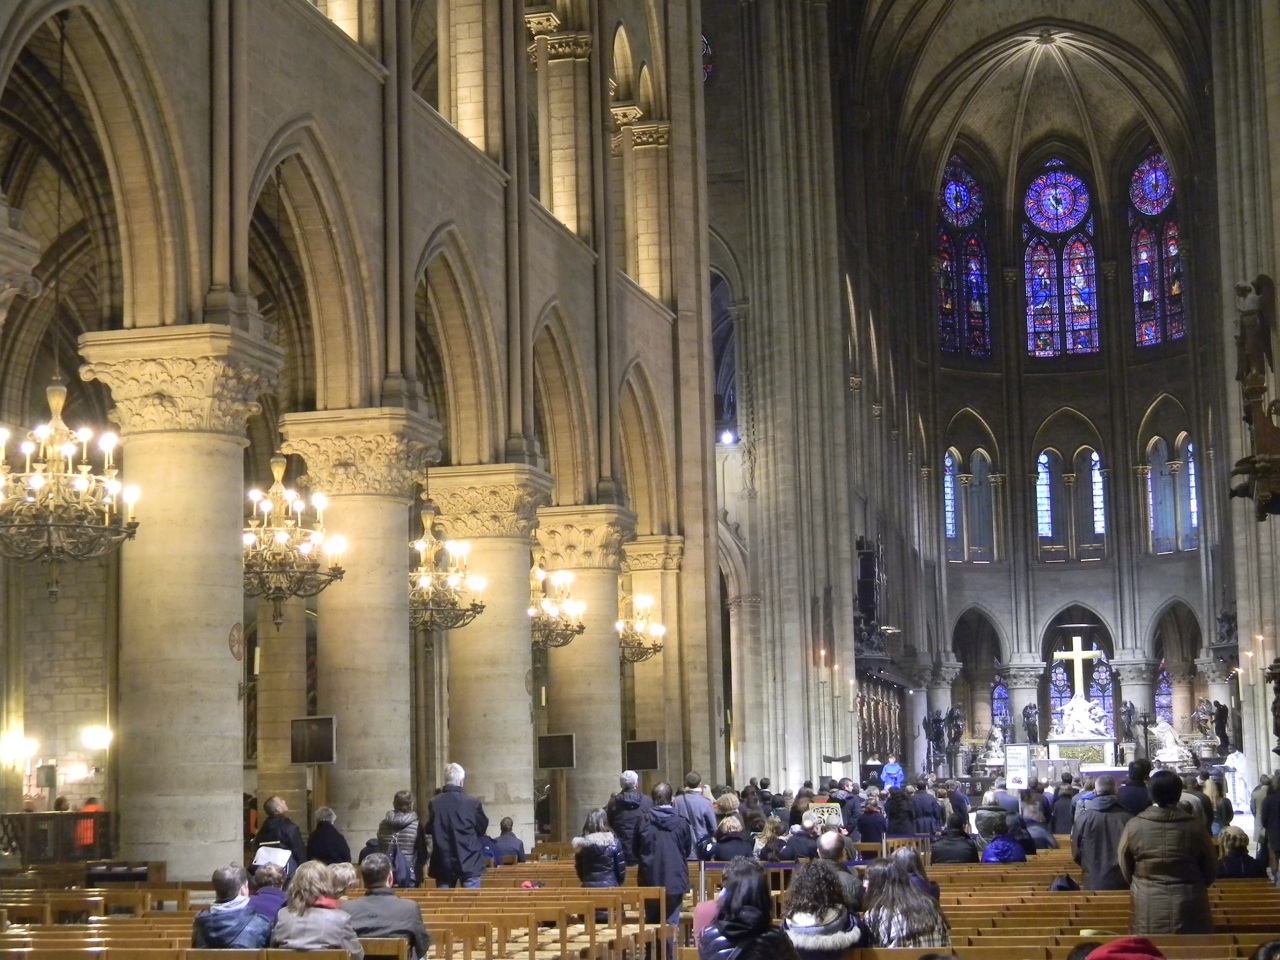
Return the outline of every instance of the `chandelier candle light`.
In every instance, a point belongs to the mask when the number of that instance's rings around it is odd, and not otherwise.
[[[549,574],[540,563],[531,570],[530,584],[531,600],[528,612],[531,619],[531,638],[534,649],[565,646],[586,630],[582,620],[587,604],[572,599],[571,590],[573,575],[569,570],[559,570]]]
[[[103,468],[95,474],[88,455],[94,432],[85,427],[72,432],[61,419],[68,391],[64,383],[57,378],[45,389],[50,411],[49,423],[36,426],[18,446],[18,456],[12,464],[8,458],[9,431],[0,427],[0,557],[28,562],[45,561],[49,564],[48,594],[51,601],[58,599],[57,565],[69,560],[85,560],[106,555],[134,536],[138,523],[134,511],[139,495],[138,487],[124,487],[113,455],[118,441],[113,433],[103,433],[97,445],[103,455]]]
[[[632,596],[620,593],[619,600],[620,617],[614,626],[619,635],[620,655],[624,662],[640,663],[662,652],[666,627],[653,621],[651,614],[654,603],[654,597],[643,594]]]
[[[345,571],[338,563],[347,543],[342,536],[327,536],[323,524],[323,514],[328,499],[321,493],[312,494],[311,505],[315,512],[314,521],[307,522],[305,500],[297,492],[282,485],[287,460],[278,452],[271,460],[273,483],[266,493],[253,488],[247,496],[253,506],[243,535],[244,589],[246,596],[263,598],[272,602],[274,626],[279,630],[283,621],[283,602],[292,597],[314,597],[343,576]],[[326,554],[330,566],[323,570],[318,555]]]
[[[473,622],[486,608],[480,597],[487,582],[482,578],[469,574],[466,564],[471,545],[465,541],[443,541],[436,538],[433,529],[436,512],[435,504],[425,495],[421,516],[424,532],[423,537],[410,545],[419,555],[418,567],[409,576],[410,622],[413,627],[433,631],[457,629]]]

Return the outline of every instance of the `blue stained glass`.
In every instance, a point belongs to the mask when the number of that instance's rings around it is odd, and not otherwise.
[[[1027,306],[1028,353],[1041,357],[1052,357],[1061,354],[1061,342],[1057,272],[1057,259],[1054,251],[1044,239],[1036,238],[1028,244],[1025,256],[1025,275]]]
[[[976,234],[969,234],[964,243],[964,258],[965,332],[967,352],[972,356],[984,357],[989,356],[991,351],[988,304],[987,274],[985,248]]]
[[[1077,235],[1068,242],[1064,255],[1064,269],[1068,301],[1067,322],[1067,353],[1096,353],[1099,349],[1094,258],[1091,243],[1082,235]]]
[[[1057,662],[1051,667],[1049,686],[1049,697],[1054,727],[1060,727],[1063,709],[1067,703],[1071,700],[1073,693],[1070,680],[1062,662]]]
[[[1088,211],[1090,200],[1088,189],[1080,177],[1067,171],[1054,169],[1039,175],[1031,181],[1024,198],[1024,208],[1027,218],[1039,228],[1051,233],[1064,233],[1081,223]]]
[[[1094,662],[1089,687],[1089,698],[1100,707],[1104,717],[1105,729],[1109,735],[1114,735],[1113,680],[1112,669],[1104,655]]]
[[[1104,502],[1103,477],[1099,454],[1095,451],[1091,454],[1090,471],[1093,527],[1095,535],[1104,535],[1106,531],[1105,506]]]
[[[1148,216],[1157,216],[1165,211],[1174,199],[1174,185],[1164,156],[1160,153],[1154,153],[1144,159],[1137,167],[1131,176],[1129,193],[1131,201],[1136,208]]]
[[[1188,506],[1190,526],[1192,530],[1198,529],[1198,501],[1196,467],[1193,445],[1188,443],[1186,449],[1186,466],[1189,502]]]
[[[996,676],[993,682],[991,693],[991,703],[993,726],[1003,734],[1008,733],[1005,739],[1008,743],[1008,736],[1012,736],[1012,726],[1009,702],[1009,693],[1003,677]]]
[[[1163,236],[1163,251],[1164,255],[1163,274],[1166,295],[1167,335],[1170,340],[1183,338],[1186,330],[1183,303],[1183,287],[1182,268],[1178,234],[1178,224],[1176,220],[1170,219],[1165,225]]]
[[[956,463],[952,455],[948,452],[944,458],[944,520],[945,536],[949,539],[956,539],[958,532],[956,512]]]
[[[942,215],[947,222],[956,227],[964,228],[972,225],[981,214],[983,206],[983,195],[980,187],[974,178],[963,166],[951,165],[946,168],[939,196],[939,202]]]
[[[1053,525],[1051,503],[1051,480],[1048,453],[1041,453],[1037,461],[1036,494],[1036,504],[1038,536],[1045,539],[1053,538]]]
[[[1157,721],[1161,720],[1173,724],[1173,714],[1171,678],[1162,661],[1158,669],[1156,682],[1154,690],[1154,704]]]
[[[936,285],[935,296],[940,350],[947,353],[959,353],[961,347],[959,335],[955,297],[955,256],[953,244],[945,230],[939,230],[937,246]]]
[[[1135,314],[1135,337],[1138,346],[1152,345],[1162,341],[1162,329],[1160,322],[1162,299],[1159,295],[1159,258],[1156,248],[1155,234],[1145,225],[1141,225],[1133,233],[1131,249]]]

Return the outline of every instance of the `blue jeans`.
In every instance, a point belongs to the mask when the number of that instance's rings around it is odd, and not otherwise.
[[[452,888],[459,887],[472,889],[479,888],[481,879],[480,876],[463,877],[459,880],[436,880],[436,889]]]

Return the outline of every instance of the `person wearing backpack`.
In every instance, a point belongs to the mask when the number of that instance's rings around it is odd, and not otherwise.
[[[285,872],[286,877],[291,876],[298,866],[307,859],[300,828],[288,818],[289,807],[284,799],[278,796],[273,796],[265,802],[264,807],[267,817],[254,839],[255,849],[260,849],[264,846],[275,846],[288,851],[290,855],[287,862],[279,864]],[[261,858],[255,853],[254,867],[260,865]]]
[[[379,825],[377,838],[380,852],[386,854],[391,865],[391,873],[395,887],[417,887],[420,875],[419,866],[424,858],[420,854],[423,838],[420,822],[414,808],[414,794],[408,790],[400,790],[393,797],[393,809],[389,811]]]

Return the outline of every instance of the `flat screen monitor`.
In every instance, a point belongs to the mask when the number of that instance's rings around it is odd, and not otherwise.
[[[636,771],[654,771],[659,769],[658,750],[658,740],[635,740],[625,742],[625,768]]]
[[[560,768],[571,769],[575,767],[575,739],[573,734],[555,734],[538,736],[538,767],[544,769],[555,769]]]
[[[291,720],[291,762],[295,764],[333,764],[336,758],[336,745],[335,718],[331,716],[312,716]]]

